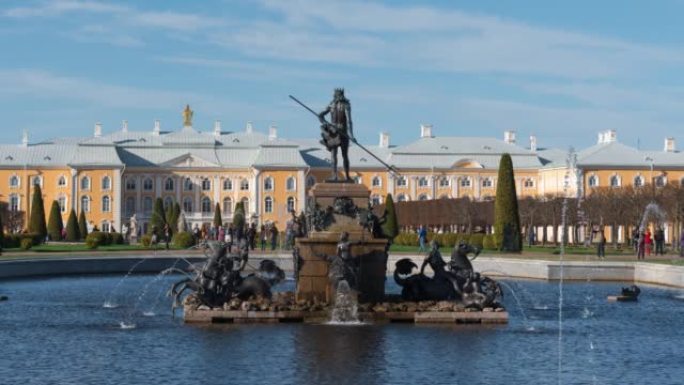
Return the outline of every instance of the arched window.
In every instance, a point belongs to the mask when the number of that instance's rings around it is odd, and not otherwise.
[[[418,198],[419,201],[427,201],[429,198],[430,197],[426,194],[421,194]]]
[[[224,198],[223,203],[223,214],[226,215],[232,215],[233,209],[233,203],[231,198]]]
[[[450,183],[449,178],[445,177],[443,177],[439,179],[439,187],[449,187]]]
[[[404,194],[400,194],[399,196],[398,194],[397,201],[399,202],[403,202],[407,201],[407,199],[405,195]]]
[[[65,196],[60,196],[57,201],[60,209],[61,214],[62,213],[66,213],[67,211],[67,200]]]
[[[667,183],[666,177],[662,175],[655,177],[655,183],[656,187],[664,187]]]
[[[101,181],[101,189],[104,190],[110,190],[111,188],[111,180],[109,176],[104,176]]]
[[[380,205],[381,203],[381,198],[380,196],[376,194],[371,197],[371,204],[374,206]]]
[[[174,201],[172,197],[170,196],[166,196],[164,199],[164,209],[167,210],[168,208],[173,206]]]
[[[534,186],[534,180],[531,178],[525,178],[523,184],[524,182],[523,186],[526,188],[533,188]]]
[[[59,177],[57,183],[58,187],[65,187],[67,183],[66,180],[66,178],[62,175],[60,176]]]
[[[588,179],[588,183],[589,187],[598,187],[599,185],[599,181],[597,176],[595,175],[591,175]]]
[[[363,182],[362,183],[362,178],[359,176],[355,176],[354,178],[353,176],[354,183],[358,184],[362,184]]]
[[[207,191],[211,190],[211,182],[208,178],[204,178],[201,183],[202,189],[203,191]]]
[[[164,185],[164,190],[168,192],[171,192],[175,190],[175,182],[173,178],[169,177],[167,178],[166,179]]]
[[[272,177],[266,177],[264,180],[264,191],[272,191],[273,189],[273,185],[274,185]]]
[[[126,190],[131,191],[135,190],[137,186],[136,179],[135,177],[128,177],[130,178],[126,178]]]
[[[427,187],[429,186],[429,182],[428,178],[424,177],[420,177],[418,180],[418,187]]]
[[[634,178],[633,185],[638,188],[643,186],[644,184],[644,178],[641,176],[639,175]]]
[[[489,188],[493,187],[493,182],[492,178],[487,177],[482,180],[482,187],[485,188]]]
[[[143,190],[146,191],[152,191],[154,186],[154,183],[152,178],[145,178],[143,182]]]
[[[143,212],[148,215],[152,213],[153,209],[153,199],[150,197],[145,197],[143,200]]]
[[[82,190],[89,190],[91,185],[90,182],[90,178],[86,176],[85,176],[81,178],[81,182],[80,187]]]
[[[266,197],[264,200],[264,212],[267,213],[272,213],[273,211],[273,199],[270,197]]]
[[[191,178],[185,178],[184,181],[184,190],[187,191],[192,191],[194,187],[194,184]]]
[[[192,198],[188,197],[185,197],[183,201],[183,211],[187,213],[189,213],[193,212],[193,203]]]
[[[240,189],[241,191],[245,191],[249,190],[249,180],[245,178],[240,181]]]
[[[9,207],[10,211],[14,212],[18,212],[21,208],[20,203],[20,197],[16,194],[11,194],[10,197]]]
[[[406,187],[408,184],[407,178],[402,176],[397,179],[396,184],[397,187]]]
[[[295,191],[296,187],[296,181],[294,177],[288,177],[286,181],[286,190],[289,191]]]
[[[201,201],[201,209],[203,214],[211,213],[212,211],[212,206],[210,198],[206,197],[203,197]]]
[[[127,216],[132,216],[135,212],[135,198],[133,197],[127,197],[125,201],[125,211]]]
[[[243,197],[241,200],[243,204],[244,209],[246,214],[250,212],[249,200],[247,197]]]
[[[10,187],[15,188],[19,187],[20,180],[18,176],[14,175],[10,177],[9,183]]]
[[[460,178],[460,186],[466,188],[472,187],[471,186],[471,178],[469,177],[464,177]]]
[[[101,231],[107,233],[111,231],[111,226],[109,222],[107,221],[103,221],[101,224]]]
[[[619,187],[621,182],[619,176],[615,175],[614,175],[610,177],[610,186],[613,187]]]
[[[312,175],[311,175],[307,177],[306,186],[308,188],[309,188],[313,187],[316,183],[316,178]]]
[[[372,187],[381,187],[382,183],[382,181],[380,177],[376,176],[375,175],[372,179],[371,183]]]
[[[228,178],[223,180],[223,190],[233,190],[233,186],[232,179]]]
[[[111,204],[110,198],[109,196],[105,196],[103,197],[102,198],[102,212],[110,212],[111,207],[110,202]]]
[[[290,212],[294,212],[296,209],[295,202],[295,198],[293,197],[288,197],[287,200],[287,211]]]
[[[39,176],[34,176],[32,179],[32,185],[35,186],[42,186],[42,178]]]
[[[85,212],[90,212],[90,201],[91,203],[90,197],[86,196],[82,196],[81,199],[81,210]]]

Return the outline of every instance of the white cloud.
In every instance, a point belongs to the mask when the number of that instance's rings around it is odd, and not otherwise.
[[[2,14],[7,17],[16,18],[47,17],[57,17],[67,13],[74,12],[105,13],[118,13],[125,12],[129,9],[122,6],[90,1],[62,0],[48,1],[42,2],[32,7],[25,6],[7,9]]]

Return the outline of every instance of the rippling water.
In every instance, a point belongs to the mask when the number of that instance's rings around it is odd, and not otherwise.
[[[505,282],[516,291],[520,306],[510,294],[504,299],[510,312],[510,324],[505,326],[438,326],[394,324],[380,326],[282,325],[230,325],[196,326],[185,325],[170,316],[170,301],[162,295],[176,277],[165,277],[151,284],[153,276],[134,276],[124,281],[116,292],[110,295],[121,276],[88,276],[0,282],[0,293],[8,295],[11,300],[0,303],[0,384],[399,384],[529,384],[558,383],[557,362],[557,285],[553,283],[509,280]],[[643,288],[639,303],[607,303],[605,295],[619,293],[620,283],[579,283],[565,284],[563,365],[562,384],[680,384],[684,382],[683,346],[684,300],[681,291],[650,287]],[[388,280],[388,290],[397,291],[396,287]],[[109,308],[103,306],[106,297],[110,299]],[[146,295],[137,301],[147,284]]]

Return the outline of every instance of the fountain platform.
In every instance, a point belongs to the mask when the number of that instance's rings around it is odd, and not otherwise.
[[[191,296],[184,302],[184,322],[208,324],[233,323],[239,324],[252,323],[296,323],[323,324],[331,321],[332,306],[326,303],[299,300],[287,303],[276,297],[273,301],[263,300],[252,300],[246,301],[234,300],[221,307],[212,308],[196,303]],[[390,297],[387,302],[359,304],[357,316],[359,322],[371,324],[398,323],[433,324],[508,324],[508,314],[503,307],[478,309],[464,308],[460,304],[449,301],[399,302]],[[289,293],[283,293],[286,297]]]

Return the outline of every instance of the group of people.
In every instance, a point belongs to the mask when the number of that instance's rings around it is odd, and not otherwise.
[[[201,228],[197,223],[193,228],[192,232],[196,245],[203,241],[218,241],[226,243],[230,252],[233,245],[237,245],[238,239],[246,238],[248,247],[252,250],[256,249],[257,230],[256,223],[244,226],[244,228],[238,228],[231,223],[220,226],[211,225],[211,226],[205,224]]]
[[[664,255],[665,234],[662,227],[657,227],[653,235],[648,228],[644,230],[635,229],[632,234],[632,239],[633,247],[637,255],[637,259],[642,260],[647,256],[651,256],[654,244],[655,246],[655,255]],[[681,241],[684,241],[684,234],[683,232]]]

